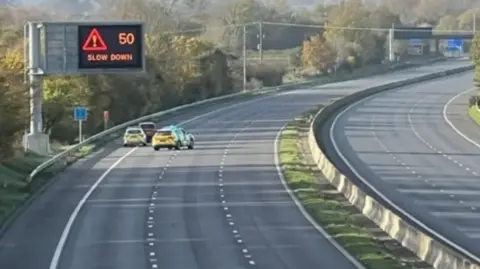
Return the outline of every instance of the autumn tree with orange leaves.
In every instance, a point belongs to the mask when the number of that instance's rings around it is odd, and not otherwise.
[[[307,40],[303,42],[302,51],[302,59],[304,66],[312,68],[319,72],[326,73],[330,67],[334,65],[336,60],[337,54],[333,47],[328,43],[324,37],[320,35],[316,35]]]

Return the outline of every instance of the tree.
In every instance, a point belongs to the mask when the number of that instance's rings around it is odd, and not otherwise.
[[[446,15],[440,19],[436,27],[436,30],[442,30],[447,31],[458,30],[458,19],[451,15]]]
[[[362,3],[360,0],[350,0],[333,9],[328,15],[328,23],[324,34],[328,42],[334,46],[335,50],[339,52],[339,56],[342,60],[350,56],[359,56],[363,62],[367,62],[376,55],[375,48],[376,46],[373,32],[365,29],[368,29],[370,25],[369,18],[370,13]],[[345,25],[346,26],[356,29],[344,29]]]
[[[435,21],[444,16],[447,14],[449,5],[448,4],[449,0],[419,0],[419,1],[417,5],[414,9],[415,14],[417,18],[421,18],[427,21]]]
[[[390,28],[393,24],[397,25],[401,23],[399,15],[394,13],[390,11],[387,5],[383,4],[376,7],[370,12],[368,20],[369,22],[370,27],[375,28],[383,28],[381,29]],[[377,31],[376,34],[385,36],[387,34],[386,30],[385,32]]]
[[[22,74],[24,69],[23,60],[23,53],[16,45],[9,48],[0,48],[0,63],[0,161],[13,156],[15,152],[15,148],[25,130],[29,113],[27,105],[28,103],[28,91],[22,81],[23,77]]]
[[[73,135],[70,133],[65,133],[64,129],[74,129],[73,118],[73,108],[76,106],[88,106],[91,94],[90,89],[85,85],[81,79],[72,77],[66,77],[64,78],[49,78],[44,81],[44,133],[51,133],[51,139],[53,139],[64,142],[66,141],[70,142],[68,135]]]
[[[318,35],[311,37],[310,41],[304,41],[302,51],[302,58],[304,66],[315,68],[315,70],[325,73],[335,64],[336,58],[336,53],[334,49],[326,40],[323,36]]]
[[[475,64],[475,76],[474,81],[476,85],[477,91],[480,90],[480,34],[476,33],[473,40],[471,48],[471,57]]]
[[[473,20],[475,12],[477,12],[477,10],[475,9],[469,9],[465,11],[458,16],[458,28],[461,30],[473,30],[473,26],[474,24]],[[477,17],[480,14],[480,13],[477,13]],[[476,22],[480,22],[480,21],[478,21]]]

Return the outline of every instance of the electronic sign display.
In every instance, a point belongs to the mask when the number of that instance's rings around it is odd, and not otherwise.
[[[89,69],[93,70],[98,69],[144,69],[143,41],[143,24],[117,25],[111,25],[99,24],[97,25],[78,25],[78,69],[81,70]]]

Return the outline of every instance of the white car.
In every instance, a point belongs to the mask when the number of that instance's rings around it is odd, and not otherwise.
[[[137,146],[141,145],[142,146],[146,146],[147,144],[147,137],[145,133],[142,128],[138,127],[130,127],[128,128],[127,128],[123,137],[123,143],[124,147],[131,146]]]

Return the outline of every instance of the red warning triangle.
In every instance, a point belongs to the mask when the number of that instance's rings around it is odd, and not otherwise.
[[[93,28],[83,46],[83,51],[104,51],[108,49],[108,48],[105,42],[96,28]]]

